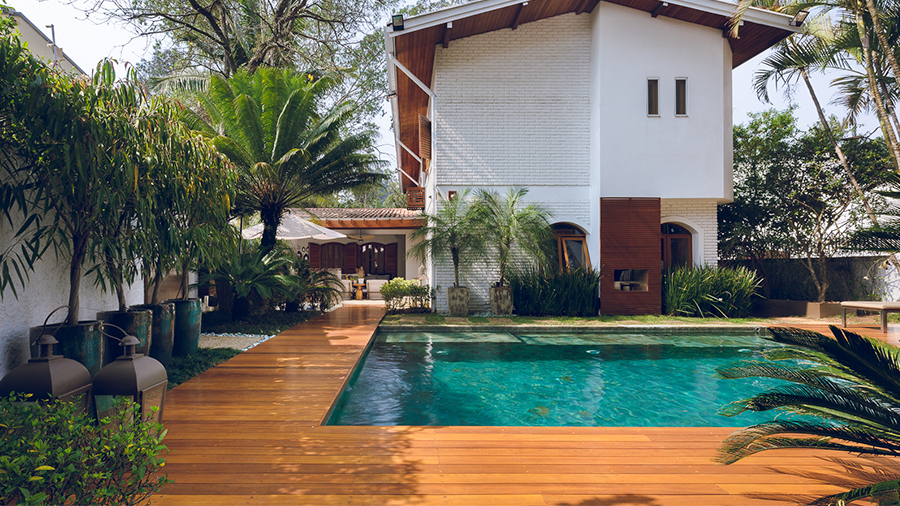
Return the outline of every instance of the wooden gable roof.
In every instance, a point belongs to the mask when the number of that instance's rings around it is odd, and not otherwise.
[[[392,100],[392,107],[395,135],[409,150],[397,146],[401,184],[404,191],[415,184],[411,179],[418,179],[420,170],[419,151],[419,115],[427,116],[430,95],[393,63],[398,63],[419,79],[422,85],[431,89],[436,44],[446,47],[454,40],[507,28],[516,29],[519,25],[569,13],[591,13],[601,0],[481,0],[407,19],[403,31],[392,31],[390,25],[386,30],[386,49],[389,61],[388,67],[389,83],[396,95]],[[737,38],[728,37],[732,52],[732,67],[735,68],[798,30],[789,26],[790,16],[760,9],[750,8],[745,15]],[[722,0],[681,0],[664,2],[657,0],[607,0],[613,3],[648,12],[654,17],[662,16],[723,30],[723,36],[728,36],[727,25],[736,5]]]

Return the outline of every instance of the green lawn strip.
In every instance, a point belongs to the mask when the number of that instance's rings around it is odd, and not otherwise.
[[[560,325],[558,326],[617,324],[615,323],[654,325],[681,325],[685,324],[708,325],[741,325],[761,323],[766,318],[702,318],[661,315],[603,315],[592,317],[555,317],[511,316],[505,317],[511,324],[520,325]],[[389,315],[381,323],[387,325],[435,325],[448,324],[444,316],[437,314],[415,315]],[[490,317],[482,316],[471,316],[466,319],[468,324],[481,325],[494,325]],[[452,323],[460,324],[461,322],[453,321]]]
[[[233,348],[199,348],[196,354],[190,356],[174,357],[166,369],[168,376],[168,388],[170,389],[243,352]]]

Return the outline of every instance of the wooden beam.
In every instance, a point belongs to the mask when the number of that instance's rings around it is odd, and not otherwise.
[[[586,9],[591,0],[582,0],[576,11],[576,15],[579,15],[583,13]]]
[[[442,37],[442,47],[446,49],[449,47],[450,35],[450,31],[453,25],[452,21],[445,24],[445,25]]]
[[[522,11],[524,7],[529,2],[524,2],[519,4],[516,11],[511,27],[512,30],[516,30],[519,24]]]
[[[656,18],[661,10],[663,8],[668,6],[668,3],[664,2],[660,2],[651,12],[651,17]]]

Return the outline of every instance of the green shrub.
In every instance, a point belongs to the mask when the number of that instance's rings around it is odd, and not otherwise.
[[[14,394],[0,400],[0,504],[93,505],[133,505],[142,503],[171,480],[158,474],[165,462],[159,455],[167,450],[162,441],[165,434],[160,423],[141,421],[140,406],[123,400],[115,419],[103,419],[99,425],[75,404],[55,400],[46,402],[24,402],[29,396]]]
[[[664,281],[665,312],[670,315],[684,316],[740,318],[748,316],[753,300],[762,282],[755,272],[743,267],[732,268],[718,268],[711,266],[702,267],[677,267],[665,274]]]
[[[509,284],[513,292],[513,300],[517,315],[523,316],[596,316],[599,309],[599,286],[601,273],[588,266],[560,271],[548,269],[543,273],[533,267],[526,267],[508,274]]]
[[[436,290],[429,286],[423,286],[419,284],[418,280],[407,280],[401,277],[397,277],[382,286],[380,293],[384,299],[386,307],[390,313],[417,313],[430,311],[433,301],[436,296]]]

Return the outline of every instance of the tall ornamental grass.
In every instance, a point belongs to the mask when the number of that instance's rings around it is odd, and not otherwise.
[[[507,278],[512,289],[516,313],[521,316],[596,316],[599,309],[599,287],[601,272],[590,267],[565,270],[560,272],[554,269],[545,269],[544,273],[533,267],[526,267],[508,274]]]
[[[761,281],[756,273],[744,267],[730,268],[719,268],[711,266],[701,267],[678,267],[671,270],[664,277],[665,312],[669,315],[703,317],[724,317],[728,318],[745,317],[749,315],[753,299],[757,294]]]

